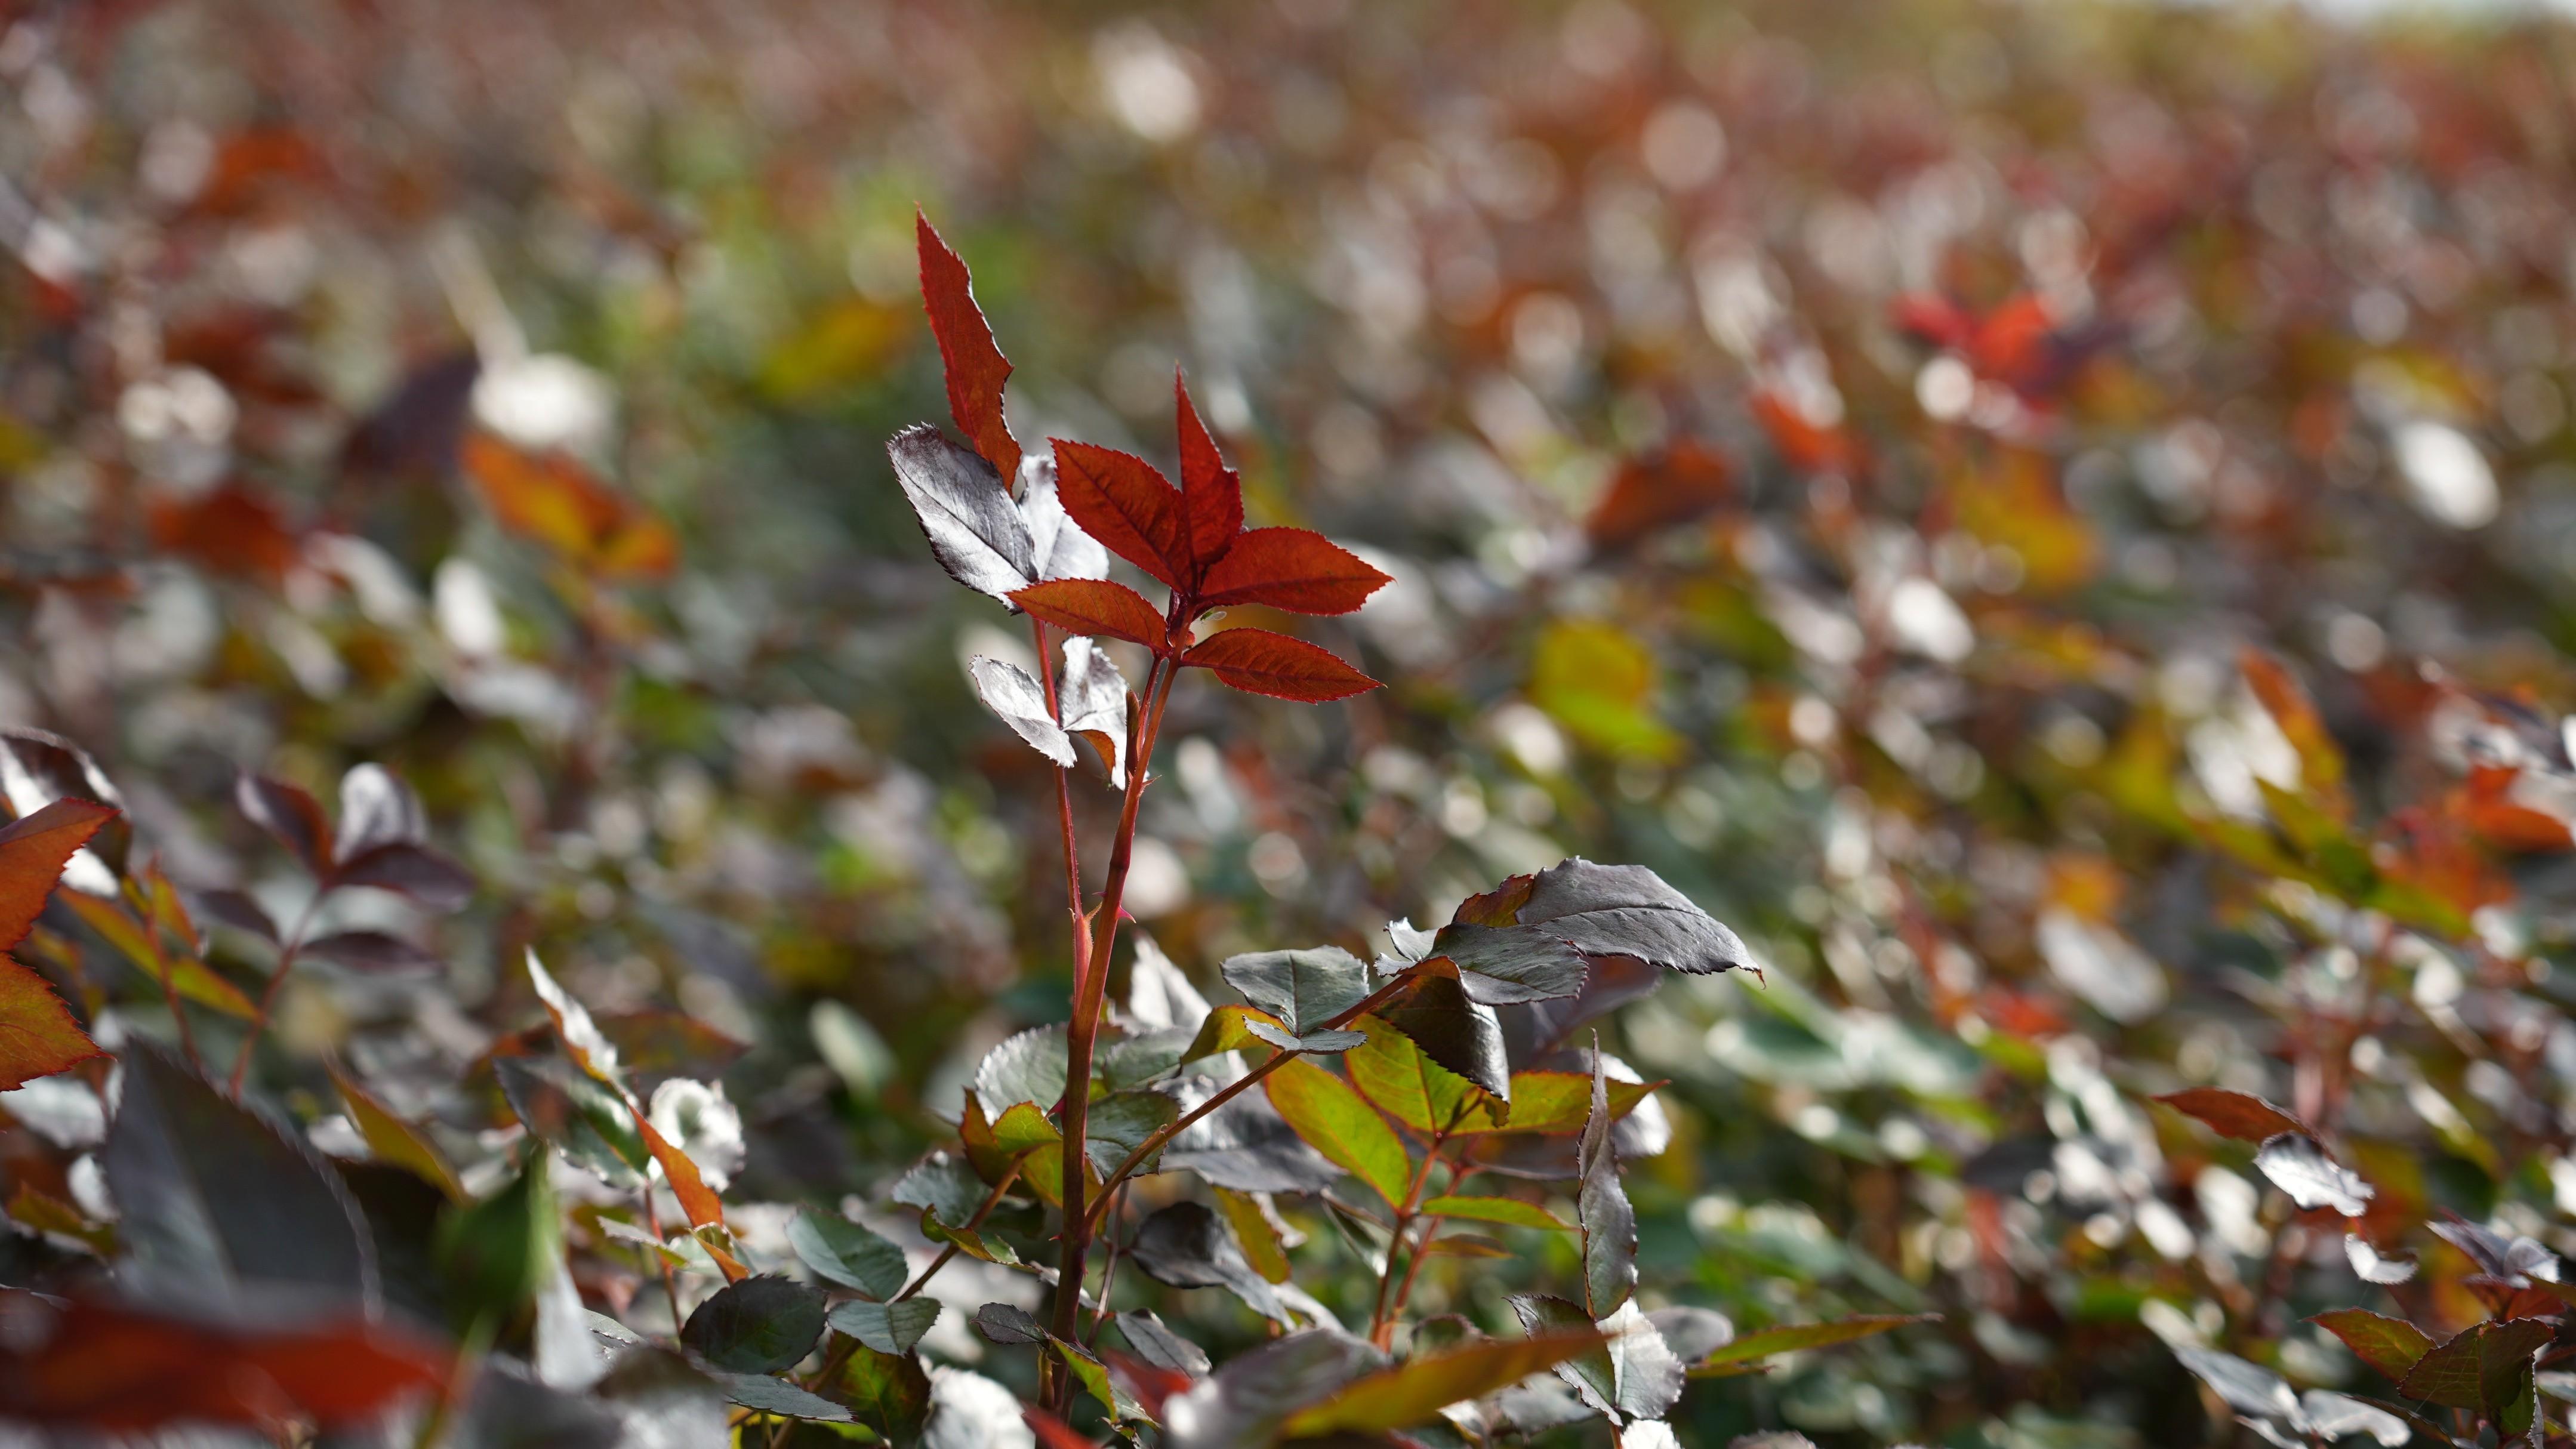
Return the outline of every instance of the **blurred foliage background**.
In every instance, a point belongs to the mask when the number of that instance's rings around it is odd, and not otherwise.
[[[1000,607],[946,587],[881,450],[898,426],[945,415],[912,270],[917,204],[972,264],[1023,437],[1078,436],[1168,460],[1171,368],[1244,468],[1253,521],[1321,528],[1397,577],[1319,638],[1391,683],[1315,710],[1184,687],[1128,904],[1201,983],[1229,953],[1338,942],[1364,955],[1503,875],[1578,854],[1647,864],[1735,926],[1766,963],[1762,981],[1677,981],[1618,1019],[1618,1049],[1666,1078],[1671,1145],[1635,1172],[1649,1300],[1715,1307],[1742,1327],[1865,1311],[1940,1311],[1944,1323],[1694,1389],[1673,1419],[1689,1443],[1786,1423],[1831,1444],[2184,1445],[2224,1419],[2164,1345],[2206,1341],[2272,1364],[2300,1384],[2361,1385],[2316,1310],[2412,1293],[2419,1318],[2479,1315],[2429,1289],[2359,1284],[2336,1228],[2303,1221],[2221,1140],[2142,1097],[2203,1082],[2255,1091],[2335,1126],[2378,1191],[2371,1229],[2389,1252],[2442,1207],[2569,1247],[2575,45],[2565,25],[2498,14],[2331,23],[2294,8],[1972,4],[1262,1],[1226,6],[139,0],[13,5],[0,31],[0,713],[93,750],[125,792],[139,841],[190,889],[242,887],[285,919],[305,886],[231,809],[242,769],[325,795],[362,760],[395,768],[424,794],[435,835],[485,882],[448,920],[376,904],[448,964],[435,979],[315,972],[289,983],[262,1090],[328,1118],[322,1055],[336,1050],[460,1144],[494,1126],[457,1086],[493,1033],[527,1026],[535,945],[594,1009],[672,1006],[752,1045],[724,1077],[748,1123],[735,1196],[786,1205],[867,1194],[941,1137],[982,1051],[1069,1009],[1043,764],[975,705],[961,662],[1026,652]],[[1547,1264],[1463,1263],[1423,1290],[1427,1305],[1491,1316]],[[0,1169],[73,1192],[71,1158],[14,1128]],[[99,1029],[161,1033],[157,997],[128,993]],[[970,1362],[983,1350],[954,1311],[930,1347]],[[1097,839],[1115,797],[1095,779],[1076,798]],[[631,1271],[591,1261],[584,1287],[609,1302]]]

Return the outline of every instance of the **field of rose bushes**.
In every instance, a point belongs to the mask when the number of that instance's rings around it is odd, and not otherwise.
[[[0,1444],[991,1446],[2108,1449],[2576,1442],[2576,874],[2576,29],[2508,7],[2331,17],[2288,6],[1822,0],[1254,0],[1213,7],[857,0],[25,0],[0,7],[0,844]]]

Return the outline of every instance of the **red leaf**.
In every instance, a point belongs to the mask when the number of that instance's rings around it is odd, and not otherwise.
[[[197,499],[155,501],[148,512],[148,525],[156,546],[165,551],[184,555],[217,572],[277,582],[297,563],[302,543],[273,504],[237,483],[228,483]]]
[[[118,811],[106,805],[69,797],[51,802],[0,829],[0,951],[13,947],[28,933],[68,861]]]
[[[107,1055],[86,1034],[42,975],[4,955],[0,955],[0,1090],[12,1090],[37,1077],[57,1074],[84,1060]]]
[[[140,1433],[183,1421],[281,1429],[290,1422],[303,1421],[326,1431],[370,1419],[401,1396],[437,1392],[451,1373],[447,1355],[436,1346],[383,1324],[352,1316],[293,1329],[254,1329],[185,1321],[83,1298],[60,1306],[31,1294],[11,1292],[3,1306],[13,1331],[0,1342],[0,1416],[109,1434]]]
[[[1358,694],[1381,684],[1318,646],[1288,636],[1253,628],[1235,628],[1215,634],[1193,646],[1184,654],[1182,663],[1211,669],[1224,684],[1248,692],[1303,702],[1330,702]]]
[[[917,211],[917,247],[924,304],[941,353],[952,417],[981,455],[996,469],[1007,486],[1017,477],[1022,450],[1007,428],[1003,406],[1005,381],[1013,369],[999,349],[973,295],[968,269]]]
[[[1197,575],[1203,577],[1236,543],[1243,524],[1243,503],[1239,473],[1226,467],[1177,370],[1175,382],[1183,504],[1187,536]]]
[[[1066,579],[1040,583],[1014,592],[1009,598],[1034,617],[1078,636],[1123,638],[1159,653],[1168,652],[1166,621],[1141,594],[1115,581]]]
[[[1042,1449],[1095,1449],[1090,1441],[1062,1420],[1041,1408],[1023,1406],[1023,1417]]]
[[[1242,603],[1262,604],[1307,614],[1340,614],[1354,611],[1391,578],[1316,532],[1297,528],[1271,527],[1244,532],[1203,580],[1196,602],[1202,609]]]
[[[2285,1131],[2313,1135],[2308,1127],[2289,1112],[2255,1095],[2218,1088],[2198,1087],[2156,1096],[2156,1100],[2199,1120],[2228,1138],[2259,1143]]]
[[[1729,498],[1730,470],[1724,456],[1695,442],[1683,440],[1653,454],[1625,460],[1585,522],[1585,533],[1596,551],[1607,553],[1621,549],[1664,527],[1689,521],[1717,508]]]
[[[1197,575],[1181,496],[1158,471],[1140,457],[1099,446],[1057,439],[1054,443],[1060,500],[1075,522],[1101,544],[1168,586],[1183,590],[1195,584]]]

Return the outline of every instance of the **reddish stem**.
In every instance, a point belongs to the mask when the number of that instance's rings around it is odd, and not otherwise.
[[[1146,702],[1138,738],[1129,742],[1127,786],[1100,902],[1091,917],[1092,935],[1082,965],[1068,1033],[1068,1075],[1062,1114],[1064,1172],[1062,1194],[1064,1230],[1051,1329],[1060,1341],[1077,1342],[1080,1294],[1094,1224],[1085,1211],[1087,1112],[1093,1056],[1111,954],[1116,936],[1142,795],[1148,782],[1148,768],[1177,667],[1169,658],[1158,657],[1149,671],[1143,693]],[[1073,1384],[1069,1374],[1051,1374],[1047,1402],[1059,1413],[1069,1404]]]

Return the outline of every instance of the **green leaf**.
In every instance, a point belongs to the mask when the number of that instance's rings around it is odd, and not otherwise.
[[[1289,1417],[1282,1428],[1282,1437],[1293,1438],[1341,1433],[1372,1434],[1425,1423],[1450,1403],[1479,1398],[1600,1346],[1604,1336],[1586,1324],[1581,1330],[1544,1333],[1520,1339],[1484,1339],[1441,1351],[1419,1355],[1403,1363],[1358,1378]]]
[[[1235,956],[1223,963],[1222,975],[1253,1005],[1274,1015],[1287,1031],[1300,1035],[1315,1030],[1365,999],[1371,990],[1367,965],[1342,949],[1330,946],[1298,950],[1266,951]]]
[[[1591,1077],[1585,1072],[1525,1071],[1512,1074],[1512,1096],[1507,1120],[1490,1127],[1476,1125],[1481,1119],[1472,1117],[1461,1132],[1509,1132],[1565,1135],[1581,1131],[1590,1116]],[[1613,1079],[1607,1081],[1610,1115],[1614,1121],[1625,1116],[1663,1083],[1629,1083]]]
[[[732,1282],[699,1305],[682,1327],[680,1341],[715,1367],[737,1373],[761,1374],[778,1372],[794,1365],[810,1351],[825,1328],[824,1300],[819,1290],[779,1275],[760,1275]]]
[[[809,1270],[828,1281],[863,1292],[879,1300],[891,1299],[906,1283],[909,1270],[902,1250],[867,1228],[838,1215],[808,1210],[798,1212],[789,1224],[788,1237],[792,1249]]]
[[[1834,1346],[1873,1336],[1904,1326],[1938,1320],[1938,1314],[1866,1315],[1810,1324],[1781,1326],[1741,1335],[1716,1349],[1692,1369],[1694,1376],[1708,1376],[1783,1353]]]
[[[891,1303],[851,1300],[832,1307],[828,1316],[830,1326],[854,1338],[867,1347],[881,1353],[908,1354],[940,1317],[941,1303],[924,1295]]]
[[[530,1153],[516,1177],[491,1197],[440,1219],[433,1249],[441,1287],[455,1328],[468,1333],[478,1324],[496,1325],[516,1314],[564,1260],[561,1218],[549,1179],[549,1156],[541,1147]]]
[[[2402,1381],[2433,1346],[2434,1341],[2412,1322],[2353,1307],[2316,1315],[2307,1320],[2335,1334],[2360,1360],[2393,1381]]]
[[[1475,1130],[1468,1125],[1497,1126],[1501,1117],[1490,1095],[1428,1058],[1412,1039],[1374,1017],[1362,1017],[1358,1023],[1368,1038],[1343,1059],[1353,1085],[1370,1101],[1408,1127],[1426,1134],[1448,1130]]]
[[[1277,1018],[1254,1007],[1227,1005],[1212,1009],[1184,1054],[1183,1061],[1189,1061],[1255,1046],[1271,1045],[1270,1039],[1251,1030],[1255,1023],[1265,1024],[1284,1033],[1285,1027]]]
[[[1543,1207],[1514,1199],[1490,1196],[1443,1196],[1432,1197],[1420,1206],[1423,1213],[1446,1218],[1463,1219],[1557,1231],[1575,1231],[1575,1225],[1567,1223]]]
[[[1636,1284],[1636,1221],[1619,1178],[1619,1166],[1612,1140],[1612,1123],[1603,1058],[1595,1045],[1591,1089],[1591,1107],[1579,1144],[1578,1214],[1583,1236],[1586,1306],[1595,1319],[1606,1318],[1628,1299]]]
[[[1219,1210],[1238,1243],[1249,1266],[1265,1280],[1274,1284],[1285,1282],[1290,1275],[1290,1265],[1282,1238],[1262,1198],[1220,1187],[1214,1188]]]
[[[1085,1391],[1106,1408],[1113,1422],[1120,1425],[1143,1424],[1160,1427],[1138,1402],[1115,1385],[1102,1362],[1079,1345],[1048,1335],[1048,1343]]]
[[[1264,1080],[1264,1088],[1273,1106],[1303,1140],[1336,1165],[1360,1179],[1392,1207],[1404,1200],[1411,1178],[1411,1162],[1401,1141],[1374,1108],[1342,1079],[1300,1058],[1287,1063]]]
[[[912,1354],[886,1354],[863,1346],[854,1352],[834,1381],[825,1386],[832,1397],[849,1408],[855,1420],[895,1444],[918,1444],[929,1412],[931,1390],[927,1374]]]

